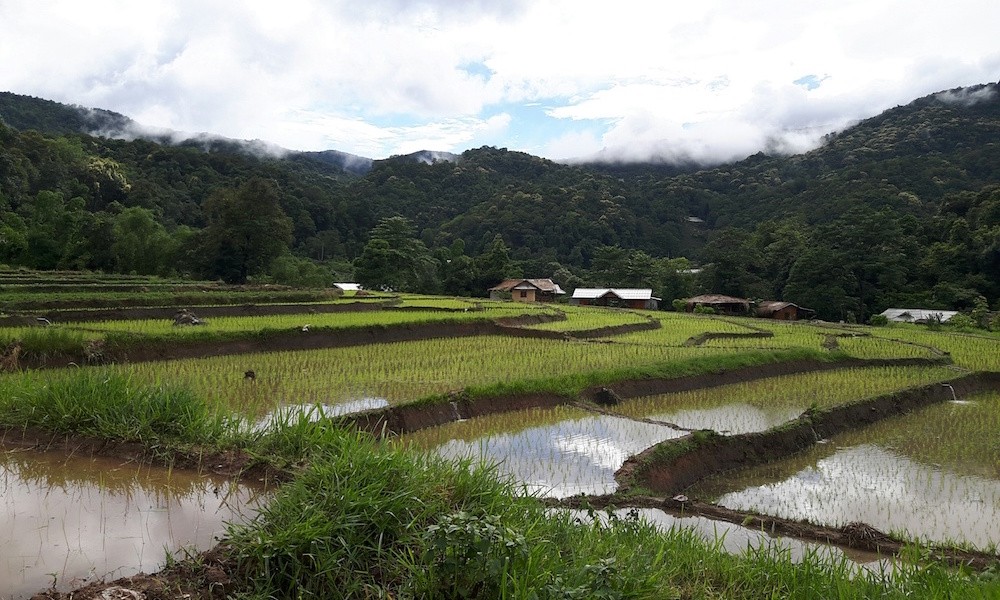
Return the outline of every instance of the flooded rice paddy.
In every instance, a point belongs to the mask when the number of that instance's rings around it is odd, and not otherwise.
[[[804,373],[771,378],[764,380],[641,398],[613,407],[612,411],[625,416],[671,423],[685,429],[711,429],[724,434],[738,434],[764,431],[796,418],[810,407],[823,408],[839,405],[858,399],[953,377],[954,373],[943,368],[887,367]]]
[[[165,565],[167,554],[183,556],[186,550],[201,551],[211,548],[225,531],[225,524],[250,517],[265,492],[219,478],[122,462],[116,459],[69,456],[62,452],[37,452],[0,447],[0,516],[4,525],[0,531],[0,600],[24,598],[52,586],[63,592],[103,578],[109,580],[142,572],[156,572]]]
[[[819,555],[833,562],[850,561],[858,564],[875,573],[888,573],[894,568],[891,560],[874,553],[844,548],[782,536],[772,536],[766,532],[723,521],[718,521],[699,516],[675,516],[659,509],[639,508],[635,509],[619,509],[613,512],[619,518],[637,517],[648,522],[664,532],[680,528],[691,530],[706,542],[716,544],[727,552],[733,554],[756,552],[772,552],[784,555],[794,562],[800,562],[809,556]],[[593,516],[588,511],[570,510],[571,514],[585,521]],[[607,512],[594,512],[593,517],[606,519]]]
[[[800,374],[713,388],[629,400],[607,410],[615,414],[600,414],[570,407],[502,414],[455,422],[403,436],[404,443],[451,458],[469,458],[496,465],[499,471],[524,486],[529,492],[551,497],[612,493],[618,488],[613,475],[629,457],[665,440],[681,437],[690,430],[708,428],[727,434],[763,431],[795,418],[811,406],[831,406],[864,397],[941,379],[954,374],[944,369],[878,368]]]
[[[540,409],[480,417],[420,431],[402,437],[402,442],[416,448],[432,450],[447,458],[469,458],[496,465],[499,472],[524,485],[527,492],[557,498],[580,494],[602,494],[614,492],[617,486],[613,476],[628,457],[662,441],[682,436],[684,432],[667,427],[598,414],[572,407],[558,407],[545,410]]]
[[[1000,430],[1000,394],[993,392],[941,404],[828,440],[795,457],[735,474],[706,480],[691,491],[692,496],[715,501],[725,507],[834,526],[860,520],[881,530],[924,541],[968,544],[982,550],[995,550],[1000,543],[1000,445],[997,441]]]

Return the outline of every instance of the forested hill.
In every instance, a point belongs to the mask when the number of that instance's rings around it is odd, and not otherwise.
[[[0,161],[0,262],[43,268],[66,267],[301,282],[353,276],[368,284],[453,293],[478,293],[502,275],[553,276],[566,287],[621,285],[652,287],[667,300],[700,291],[789,300],[817,309],[824,318],[864,318],[890,305],[969,309],[982,297],[995,306],[1000,292],[1000,97],[996,83],[933,94],[830,135],[821,149],[790,157],[753,156],[737,163],[705,170],[657,165],[563,165],[518,152],[486,147],[451,156],[426,153],[375,161],[340,153],[289,153],[264,145],[214,139],[172,144],[166,139],[115,140],[87,135],[135,127],[128,117],[0,92]],[[682,273],[689,265],[683,256],[707,266],[697,278]],[[236,244],[258,235],[275,243]]]

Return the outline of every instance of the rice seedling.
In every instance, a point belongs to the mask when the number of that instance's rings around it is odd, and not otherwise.
[[[614,337],[615,341],[626,343],[633,343],[655,345],[682,345],[690,338],[706,333],[753,333],[754,330],[730,321],[711,316],[682,313],[642,311],[636,311],[640,314],[644,314],[659,320],[662,328],[655,330],[636,332]]]
[[[635,312],[618,309],[607,309],[596,307],[574,307],[574,310],[564,311],[567,318],[564,320],[534,325],[530,328],[551,331],[578,331],[593,330],[611,326],[630,325],[647,323],[648,319],[644,316]]]
[[[767,430],[797,417],[810,407],[826,408],[858,399],[952,378],[956,374],[947,368],[905,367],[881,367],[802,373],[731,385],[635,399],[610,408],[614,412],[634,418],[645,418],[671,423],[687,429],[712,429],[721,433],[734,434]]]
[[[654,365],[699,357],[725,356],[724,351],[693,348],[643,348],[638,346],[487,336],[466,338],[440,339],[330,349],[229,356],[116,366],[111,369],[151,383],[173,382],[190,388],[217,404],[258,417],[281,404],[339,404],[363,398],[383,398],[392,404],[411,402],[424,397],[470,387],[524,382],[585,374],[630,366]],[[257,377],[250,382],[243,378],[249,368]]]
[[[696,486],[695,493],[726,506],[838,526],[854,521],[863,521],[885,532],[897,532],[918,542],[959,543],[981,549],[995,548],[1000,536],[1000,455],[995,442],[1000,422],[1000,394],[990,393],[969,398],[967,404],[944,403],[839,436],[796,457],[734,475],[717,477]]]
[[[662,441],[683,435],[683,433],[669,428],[620,418],[594,414],[577,408],[559,407],[548,410],[536,410],[479,417],[403,436],[400,442],[408,447],[431,450],[446,458],[457,459],[467,458],[477,462],[495,463],[498,471],[523,486],[528,493],[554,497],[563,497],[580,494],[598,494],[611,493],[617,488],[613,475],[629,456]]]

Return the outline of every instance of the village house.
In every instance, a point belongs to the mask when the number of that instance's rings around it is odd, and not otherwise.
[[[815,314],[814,310],[801,307],[791,302],[775,301],[763,301],[758,304],[755,310],[757,316],[763,318],[768,318],[778,320],[796,320],[812,318]]]
[[[491,299],[496,300],[508,298],[515,301],[524,302],[555,302],[556,297],[566,293],[550,279],[508,279],[489,289]]]
[[[685,300],[685,310],[688,312],[694,312],[697,307],[707,307],[713,309],[717,314],[736,315],[745,316],[750,314],[751,301],[747,299],[734,297],[718,294],[708,294],[689,298]]]
[[[660,298],[654,297],[651,289],[607,288],[576,288],[569,303],[582,306],[603,306],[654,310],[658,309]]]

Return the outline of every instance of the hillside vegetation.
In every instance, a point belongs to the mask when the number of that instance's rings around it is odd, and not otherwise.
[[[392,158],[372,163],[340,153],[299,153],[205,136],[175,144],[165,136],[129,140],[90,136],[136,129],[128,118],[3,92],[0,98],[0,263],[44,269],[67,268],[317,285],[353,278],[373,287],[477,296],[506,276],[552,277],[566,289],[582,286],[647,286],[666,301],[700,292],[789,300],[816,309],[823,318],[862,321],[892,305],[965,310],[984,304],[996,309],[1000,290],[1000,99],[996,83],[934,94],[896,108],[830,136],[818,150],[795,156],[755,155],[737,163],[701,170],[655,166],[560,165],[534,156],[490,147],[469,150],[452,160],[427,161],[424,155]],[[706,267],[696,276],[689,272],[697,264]]]

